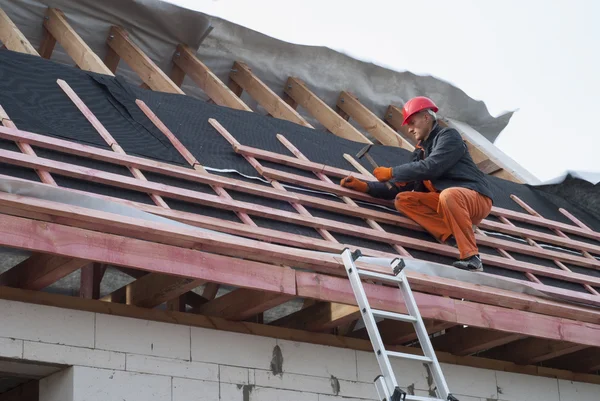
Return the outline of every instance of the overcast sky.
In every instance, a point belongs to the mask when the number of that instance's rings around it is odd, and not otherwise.
[[[600,173],[600,125],[597,121],[600,107],[600,21],[600,1],[589,0],[503,1],[431,0],[427,1],[381,0],[357,1],[353,0],[170,0],[170,2],[220,17],[279,39],[294,43],[329,47],[354,57],[393,69],[438,77],[460,88],[473,98],[484,101],[492,115],[496,116],[507,110],[518,110],[494,144],[542,180],[554,178],[567,170],[579,170]]]

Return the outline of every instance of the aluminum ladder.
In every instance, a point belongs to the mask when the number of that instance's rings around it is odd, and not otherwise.
[[[342,252],[342,257],[354,294],[375,353],[378,364],[382,373],[374,381],[379,401],[459,401],[451,395],[441,368],[434,351],[411,289],[403,269],[405,265],[403,260],[399,258],[393,260],[390,267],[393,274],[384,274],[358,269],[354,263],[361,255],[360,250],[352,252],[347,248]],[[428,397],[416,396],[408,394],[399,387],[390,363],[390,357],[416,361],[426,363],[430,366],[438,397]],[[377,326],[375,317],[413,323],[418,339],[423,351],[424,356],[386,350]],[[370,305],[362,283],[361,278],[371,279],[380,282],[393,283],[397,284],[402,294],[409,314],[407,315],[385,311],[372,309]]]

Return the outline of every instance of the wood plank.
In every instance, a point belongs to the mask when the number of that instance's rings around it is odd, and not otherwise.
[[[562,368],[576,372],[591,373],[600,371],[600,348],[596,347],[589,347],[577,352],[562,356],[546,362],[547,366],[554,367],[560,366]]]
[[[48,7],[44,20],[44,27],[62,47],[80,69],[107,75],[114,76],[114,74],[92,50],[70,25],[62,11],[58,9]]]
[[[105,56],[104,63],[110,71],[114,74],[116,74],[121,58],[112,48],[107,46],[106,48],[106,52]]]
[[[399,147],[412,152],[414,150],[414,146],[395,131],[388,126],[371,111],[361,103],[355,95],[346,91],[342,91],[339,96],[337,102],[337,106],[346,113],[366,130],[383,145]]]
[[[191,50],[188,46],[179,44],[173,58],[173,62],[199,86],[216,104],[244,111],[253,111],[237,96],[203,63],[197,58],[195,52]]]
[[[232,322],[221,318],[178,312],[155,310],[120,304],[111,304],[95,300],[90,300],[55,294],[4,287],[0,287],[0,299],[50,306],[73,310],[81,310],[96,313],[176,324],[254,335],[291,341],[295,341],[372,352],[372,346],[370,341],[339,336],[323,333],[313,333],[304,331],[247,322]],[[461,357],[442,352],[435,352],[440,362],[480,368],[534,375],[600,384],[600,376],[588,374],[579,374],[568,371],[530,366],[524,367],[518,366],[513,363],[475,357]],[[418,354],[418,350],[412,347],[390,346],[388,350]]]
[[[43,37],[39,47],[39,53],[42,58],[49,59],[51,58],[57,42],[53,35],[45,28],[43,30]]]
[[[0,160],[26,167],[42,169],[77,178],[86,178],[94,181],[145,192],[151,192],[163,196],[168,196],[197,203],[207,204],[212,207],[225,208],[229,205],[229,210],[242,211],[246,213],[280,220],[296,222],[300,224],[316,228],[320,228],[351,235],[357,235],[356,226],[349,224],[340,223],[326,219],[304,216],[247,203],[224,199],[220,197],[187,190],[139,180],[100,171],[1,150],[0,151]],[[482,254],[483,262],[502,267],[585,284],[595,285],[600,282],[600,278],[553,269],[522,262],[512,261],[486,254]],[[413,248],[456,257],[457,250],[447,245],[431,243],[404,236],[390,234],[372,229],[363,229],[360,233],[361,237],[387,243],[392,243]],[[518,249],[524,245],[485,237],[479,242],[494,245],[503,244],[501,248],[512,249]],[[597,262],[584,258],[561,256],[576,263],[586,265],[592,265]],[[535,248],[531,247],[530,253],[536,253]],[[551,258],[549,253],[540,256]]]
[[[37,253],[22,262],[1,274],[0,275],[0,285],[15,287],[26,289],[41,290],[52,284],[62,278],[90,263],[88,260],[77,258],[72,258],[42,253]]]
[[[106,270],[107,266],[99,263],[91,263],[81,268],[80,289],[79,296],[83,298],[92,299],[98,299],[100,295],[100,284]]]
[[[50,252],[65,257],[81,259],[86,258],[103,263],[163,274],[176,274],[182,277],[205,280],[231,285],[293,295],[295,294],[295,272],[277,266],[189,249],[73,227],[0,214],[0,242],[5,246],[39,252]],[[37,268],[35,275],[40,276],[38,264],[29,262]],[[220,267],[224,265],[229,266],[225,274]],[[14,280],[20,284],[24,281]],[[114,252],[119,248],[122,252]]]
[[[245,320],[260,313],[279,305],[293,298],[293,296],[248,289],[237,289],[212,300],[194,310],[193,312],[211,316],[216,316],[230,320],[236,321]]]
[[[178,86],[181,87],[183,84],[186,75],[184,71],[178,66],[174,64],[173,64],[170,75],[171,80]]]
[[[127,32],[122,27],[112,26],[107,39],[108,46],[125,62],[152,90],[170,93],[181,94],[185,94],[130,38]],[[109,68],[114,66],[114,60],[110,63]]]
[[[477,163],[477,167],[484,173],[490,175],[499,171],[502,170],[502,167],[498,166],[495,162],[489,159],[488,159],[481,162]]]
[[[581,344],[593,345],[600,342],[600,325],[581,322],[569,319],[546,316],[526,311],[516,310],[466,301],[457,300],[416,292],[415,297],[423,318],[436,320],[494,330],[510,333],[559,340],[569,341]],[[351,305],[357,305],[349,282],[345,279],[313,273],[296,272],[298,296]],[[406,308],[396,288],[366,283],[364,287],[372,308],[393,312],[407,313]]]
[[[254,74],[248,66],[242,62],[236,61],[233,65],[232,69],[229,75],[231,80],[236,83],[244,90],[273,117],[290,121],[309,128],[313,128],[300,114],[282,99]]]
[[[258,185],[208,174],[201,174],[186,168],[182,168],[129,155],[117,155],[112,152],[76,143],[48,137],[24,131],[0,127],[0,138],[11,140],[84,157],[125,166],[129,166],[174,177],[211,185],[219,185],[227,188],[280,200],[297,202],[301,204],[357,217],[370,218],[377,221],[422,231],[423,229],[412,221],[400,215],[347,206],[340,206],[339,202],[322,200],[305,194],[294,194]],[[491,221],[485,220],[480,224],[481,228],[534,239],[562,246],[598,253],[598,246],[584,242],[559,237],[533,230],[525,229]],[[540,226],[547,226],[555,223],[564,231],[584,236],[587,234],[593,236],[597,234],[593,231],[505,209],[495,208],[493,213]]]
[[[449,330],[444,334],[436,337],[431,340],[434,349],[452,353],[452,354],[464,356],[469,355],[516,341],[526,337],[521,334],[508,334],[503,332],[487,330],[474,327],[463,327],[459,325]]]
[[[548,340],[536,338],[528,338],[489,350],[483,354],[486,357],[511,361],[518,364],[525,365],[540,363],[548,360],[579,351],[587,347],[583,345],[576,344],[562,341]]]
[[[39,54],[5,12],[0,7],[0,41],[8,50],[39,56]]]
[[[383,339],[385,344],[395,344],[399,345],[409,343],[417,340],[418,338],[414,326],[410,323],[406,323],[390,320],[385,320],[378,323],[380,333]],[[432,335],[455,326],[455,323],[424,319],[425,327],[429,335]],[[352,333],[352,337],[368,339],[368,334],[366,328],[363,328]]]
[[[285,92],[307,111],[332,133],[337,136],[354,141],[364,143],[372,143],[367,137],[351,125],[312,92],[308,88],[299,78],[289,77],[285,88]]]
[[[315,304],[302,309],[289,315],[282,317],[271,323],[271,325],[311,331],[323,332],[348,323],[360,318],[360,311],[356,306],[337,303],[321,302]]]
[[[342,178],[351,175],[362,180],[369,181],[375,181],[372,177],[361,174],[355,173],[351,171],[305,160],[300,159],[296,157],[289,156],[244,145],[234,145],[233,148],[236,153],[257,158],[257,159],[264,160],[283,165],[289,166],[308,171],[325,174]]]
[[[156,274],[151,273],[142,277],[127,285],[118,289],[102,298],[101,301],[121,303],[149,308],[153,308],[165,302],[172,300],[205,283],[203,280]]]

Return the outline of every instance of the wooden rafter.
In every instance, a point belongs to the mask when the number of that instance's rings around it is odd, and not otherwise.
[[[237,289],[212,300],[201,306],[193,310],[193,312],[211,316],[216,316],[234,321],[245,320],[249,318],[290,300],[294,296],[252,290],[250,289]]]
[[[304,330],[320,332],[332,329],[358,319],[360,316],[360,312],[357,306],[337,303],[323,302],[319,302],[302,309],[289,315],[282,317],[271,323],[272,325],[285,327]]]
[[[122,28],[114,25],[110,30],[107,40],[108,47],[115,53],[109,53],[109,57],[105,61],[109,69],[114,72],[118,64],[119,58],[126,62],[129,66],[142,80],[147,86],[153,90],[170,93],[181,94],[185,94],[145,53],[133,42],[126,31]]]
[[[358,142],[367,143],[372,143],[367,137],[345,120],[312,92],[308,88],[304,82],[297,78],[289,77],[284,91],[296,102],[305,109],[326,128],[335,135],[347,139]]]
[[[8,50],[39,56],[39,54],[5,12],[0,7],[0,41]]]
[[[456,326],[445,333],[432,339],[432,344],[434,349],[448,352],[457,355],[465,356],[513,342],[521,339],[526,336],[516,333],[506,333],[473,327],[468,327]]]
[[[118,289],[102,298],[103,301],[110,302],[125,303],[142,307],[153,308],[165,302],[172,300],[189,291],[203,284],[206,281],[174,276],[169,276],[158,274],[148,274],[127,285]]]
[[[81,268],[80,289],[79,296],[83,298],[92,299],[98,299],[100,296],[100,287],[101,281],[108,266],[98,263],[91,263]]]
[[[431,243],[405,236],[387,233],[365,228],[358,234],[355,226],[350,224],[272,209],[250,203],[224,199],[220,197],[175,187],[149,182],[114,174],[32,156],[0,150],[0,160],[9,163],[31,168],[42,169],[76,178],[85,178],[93,181],[140,191],[146,193],[155,193],[160,195],[226,209],[264,216],[277,220],[292,221],[302,225],[325,229],[345,234],[355,235],[385,243],[391,243],[450,256],[457,256],[457,250],[447,245]],[[599,285],[600,279],[592,276],[549,268],[524,262],[508,260],[504,258],[488,254],[481,254],[484,262],[501,267],[584,284]],[[526,245],[488,237],[476,237],[480,243],[518,252],[527,253],[551,260],[555,258],[579,265],[591,267],[597,266],[600,262],[582,257],[554,251],[542,250]]]
[[[483,354],[486,357],[511,361],[523,365],[529,365],[547,361],[561,356],[570,354],[581,350],[587,348],[586,346],[562,341],[548,340],[536,338],[527,338],[489,350]]]
[[[233,65],[232,69],[229,75],[231,80],[241,89],[244,90],[273,117],[287,120],[306,127],[313,128],[299,113],[281,98],[256,76],[246,64],[242,62],[236,61]],[[240,96],[241,92],[236,95]]]
[[[575,372],[589,373],[600,371],[600,347],[591,347],[563,356],[562,356],[547,362],[550,367],[559,366]]]
[[[90,263],[88,260],[41,253],[37,253],[22,262],[1,274],[0,275],[0,285],[4,285],[19,288],[40,290],[52,284],[62,278]]]
[[[182,74],[187,74],[216,104],[244,111],[253,111],[235,94],[203,63],[196,57],[195,53],[188,46],[179,44],[173,57],[174,67],[172,74],[176,79],[177,83],[182,82]]]
[[[51,42],[58,42],[80,69],[113,76],[112,72],[76,32],[70,25],[62,11],[55,8],[48,8],[44,20],[44,26],[46,38],[50,35],[52,39],[44,39],[47,41],[43,48],[42,56],[46,58],[50,57],[52,50]]]
[[[342,91],[339,96],[337,102],[337,106],[366,130],[383,145],[400,147],[410,151],[414,151],[414,146],[402,136],[392,129],[371,111],[361,103],[355,95],[346,91]]]

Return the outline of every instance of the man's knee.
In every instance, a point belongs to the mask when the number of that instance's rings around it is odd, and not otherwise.
[[[400,211],[409,207],[417,202],[416,198],[414,197],[412,192],[401,192],[396,195],[394,203],[397,210]]]

